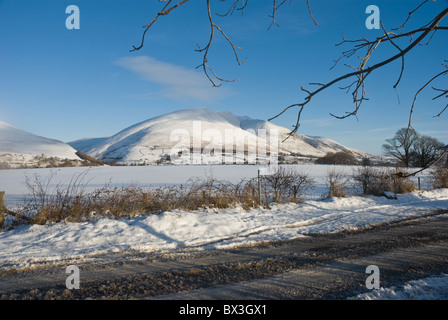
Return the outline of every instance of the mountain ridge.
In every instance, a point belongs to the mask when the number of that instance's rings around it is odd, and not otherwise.
[[[245,116],[239,116],[227,111],[214,111],[208,108],[197,109],[184,109],[160,115],[137,123],[128,127],[109,137],[79,139],[67,143],[76,149],[88,155],[106,162],[131,163],[159,163],[163,160],[168,160],[172,163],[188,163],[188,158],[184,155],[189,151],[194,155],[194,150],[201,152],[201,163],[210,163],[223,161],[213,152],[221,150],[223,157],[242,152],[239,160],[247,162],[251,153],[255,153],[251,159],[256,159],[260,160],[259,151],[266,150],[268,158],[271,151],[283,157],[291,157],[299,161],[311,160],[324,156],[329,152],[343,151],[352,153],[357,157],[371,156],[362,151],[347,147],[326,137],[312,137],[296,133],[284,142],[291,130],[266,121],[252,118]],[[176,148],[182,143],[182,148]],[[177,162],[173,161],[174,156]]]

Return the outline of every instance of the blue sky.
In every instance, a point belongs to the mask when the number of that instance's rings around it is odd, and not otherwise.
[[[343,32],[347,39],[367,38],[372,39],[381,34],[381,30],[368,30],[365,25],[367,6],[374,4],[380,8],[381,20],[387,28],[399,26],[421,1],[401,0],[378,1],[350,0],[310,0],[312,9],[319,26],[315,26],[308,13],[305,0],[295,0],[280,9],[276,19],[279,25],[269,29],[272,0],[249,1],[243,17],[237,13],[226,18],[216,17],[215,21],[241,49],[239,57],[248,59],[243,65],[238,66],[226,41],[217,34],[209,55],[209,63],[220,76],[228,79],[239,78],[235,81],[214,89],[197,66],[201,64],[202,55],[193,50],[208,42],[209,28],[204,1],[193,0],[159,20],[149,32],[143,48],[137,52],[129,52],[132,46],[140,43],[143,25],[149,22],[164,5],[156,0],[87,0],[83,1],[45,0],[0,0],[0,119],[22,129],[44,136],[67,142],[86,137],[109,136],[133,124],[161,114],[181,109],[205,107],[266,120],[291,104],[303,101],[305,94],[299,90],[301,86],[312,89],[309,82],[327,82],[350,70],[343,63],[355,64],[357,59],[344,61],[330,71],[332,64],[348,46],[337,47]],[[304,111],[300,132],[307,135],[328,137],[346,145],[376,154],[381,154],[381,145],[400,128],[407,125],[410,107],[415,93],[427,80],[443,70],[442,63],[448,48],[445,34],[438,32],[427,46],[419,46],[407,56],[404,76],[396,91],[392,88],[402,67],[398,61],[371,75],[367,82],[368,99],[356,117],[340,120],[330,117],[329,112],[340,115],[352,110],[351,96],[335,87],[315,97]],[[439,118],[433,118],[447,103],[440,100],[432,102],[433,90],[426,90],[419,96],[414,114],[414,128],[448,144],[447,112]],[[426,3],[415,15],[408,25],[422,26],[448,5],[446,0]],[[80,8],[80,30],[68,30],[64,24],[68,16],[65,12],[66,7],[73,4]],[[291,110],[273,122],[291,129],[296,119],[296,110]],[[397,50],[388,46],[372,59],[371,65]],[[232,1],[212,0],[212,4],[221,13]],[[434,85],[446,88],[446,77]]]

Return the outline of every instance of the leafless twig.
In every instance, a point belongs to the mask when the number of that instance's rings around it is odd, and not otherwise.
[[[406,48],[402,49],[395,44],[393,40],[403,36],[386,32],[383,25],[384,34],[373,41],[369,41],[365,39],[360,39],[352,41],[344,39],[339,45],[346,42],[359,43],[353,48],[344,52],[340,59],[334,61],[337,63],[343,57],[350,57],[362,48],[366,48],[366,53],[364,57],[360,58],[361,60],[359,67],[348,66],[357,71],[345,74],[325,84],[320,84],[320,87],[314,91],[309,91],[303,88],[300,89],[308,94],[302,103],[293,104],[283,109],[280,113],[269,119],[270,122],[283,114],[288,110],[294,108],[298,108],[298,113],[296,125],[287,138],[294,134],[299,129],[301,116],[305,106],[310,102],[313,97],[337,83],[353,77],[357,78],[351,85],[342,88],[348,90],[352,89],[353,101],[355,105],[355,110],[343,116],[335,116],[336,118],[341,119],[356,115],[363,101],[366,100],[365,95],[365,80],[369,74],[382,67],[398,59],[402,59],[402,66],[400,75],[394,86],[395,88],[400,81],[404,68],[404,56],[420,43],[432,32],[436,30],[448,30],[448,28],[438,26],[441,21],[448,15],[448,7],[442,11],[432,20],[430,24],[426,24],[424,28],[422,28],[408,32],[407,35],[419,34],[418,38],[412,41]],[[366,63],[371,57],[376,48],[385,40],[393,44],[400,52],[370,67],[366,67]],[[443,74],[447,73],[444,70]]]

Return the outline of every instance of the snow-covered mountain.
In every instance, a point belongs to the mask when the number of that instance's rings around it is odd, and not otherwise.
[[[195,155],[199,154],[200,163],[225,162],[232,157],[234,162],[244,161],[248,162],[258,159],[268,159],[276,154],[297,159],[313,159],[324,156],[329,152],[348,151],[360,157],[368,154],[344,146],[327,138],[306,136],[298,133],[283,142],[289,133],[289,129],[261,120],[254,119],[244,116],[237,116],[229,112],[216,112],[208,108],[182,110],[162,115],[136,124],[125,129],[110,137],[82,139],[68,143],[75,148],[84,153],[101,160],[109,162],[128,163],[154,163],[168,158],[175,163],[195,163]]]
[[[80,160],[80,159],[76,154],[77,150],[63,142],[39,136],[17,128],[5,122],[0,121],[0,162],[6,163],[12,167],[20,165],[30,165],[35,157],[43,157],[48,158],[52,157],[61,159]]]

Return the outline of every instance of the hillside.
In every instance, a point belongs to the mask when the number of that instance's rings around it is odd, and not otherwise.
[[[291,161],[307,161],[323,156],[329,152],[348,151],[360,158],[368,154],[344,146],[330,139],[321,137],[311,137],[301,134],[297,134],[284,141],[291,130],[262,120],[255,119],[245,116],[237,116],[229,112],[216,112],[210,109],[190,109],[177,111],[156,117],[133,125],[110,137],[94,138],[87,138],[68,143],[79,151],[106,162],[131,163],[159,163],[164,160],[174,163],[195,163],[191,156],[193,151],[201,155],[200,163],[227,163],[228,158],[233,156],[233,162],[240,163],[256,161],[269,161],[271,154],[278,150],[278,154]]]
[[[50,158],[53,160],[59,159],[59,161],[67,160],[81,160],[76,154],[77,151],[69,145],[60,141],[39,136],[17,128],[5,122],[0,121],[0,162],[3,167],[8,167],[12,168],[22,166],[38,166],[38,163],[42,163],[46,161]]]

